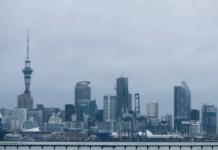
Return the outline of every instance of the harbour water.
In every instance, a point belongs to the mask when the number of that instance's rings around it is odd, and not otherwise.
[[[162,150],[160,149],[169,150],[181,150],[191,150],[189,149],[195,150],[216,149],[218,150],[218,142],[2,142],[4,141],[0,142],[0,150],[6,149],[7,150],[30,150],[28,149],[35,150],[64,150],[75,150],[126,150],[136,150],[134,149],[141,150],[145,150],[149,149],[150,150],[157,149]],[[77,147],[71,146],[73,145],[79,145],[79,147],[75,146]],[[5,147],[2,145],[11,145]],[[39,146],[41,145],[45,145],[43,147]],[[33,145],[30,148],[29,145]],[[112,146],[116,146],[117,147],[112,147]],[[100,146],[103,145],[103,147]]]

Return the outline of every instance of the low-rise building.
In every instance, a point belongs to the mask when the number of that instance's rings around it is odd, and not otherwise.
[[[22,130],[21,128],[22,131],[25,130],[36,128],[38,127],[38,125],[36,121],[30,120],[32,121],[24,121],[22,125]]]
[[[108,133],[115,132],[119,130],[119,125],[118,121],[100,121],[96,122],[96,123],[99,130],[99,132],[104,132]]]
[[[29,120],[29,118],[33,118],[33,121],[36,121],[38,125],[42,125],[43,123],[43,110],[39,109],[28,109],[27,112],[27,120]]]

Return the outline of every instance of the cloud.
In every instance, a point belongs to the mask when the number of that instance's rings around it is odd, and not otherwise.
[[[9,107],[18,94],[22,94],[24,87],[23,75],[21,71],[24,66],[24,62],[26,55],[26,29],[30,28],[30,53],[31,65],[34,71],[32,75],[31,91],[34,98],[34,105],[42,103],[47,107],[59,107],[64,108],[65,103],[74,102],[74,88],[76,83],[80,81],[87,80],[91,82],[92,94],[92,98],[97,98],[98,107],[102,109],[103,96],[108,93],[115,94],[114,85],[117,79],[123,71],[129,79],[129,93],[140,93],[141,101],[141,107],[145,107],[150,100],[159,99],[160,116],[166,113],[173,113],[173,86],[180,85],[182,80],[186,81],[192,93],[192,107],[200,109],[202,100],[216,105],[218,83],[217,58],[218,53],[217,49],[218,45],[216,41],[218,35],[217,8],[217,1],[152,1],[101,1],[97,0],[93,1],[44,1],[40,0],[28,2],[24,0],[13,2],[0,1],[0,77],[0,101],[3,107]],[[146,113],[145,109],[142,113]]]

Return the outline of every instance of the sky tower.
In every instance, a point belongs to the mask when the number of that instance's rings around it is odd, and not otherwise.
[[[26,108],[30,109],[33,108],[33,98],[31,97],[31,93],[29,89],[30,89],[31,75],[33,71],[30,66],[29,53],[29,34],[27,30],[27,55],[25,63],[25,68],[23,70],[24,75],[25,87],[26,88],[23,94],[19,95],[17,98],[17,108]]]
[[[24,75],[25,85],[26,89],[24,93],[30,93],[30,90],[28,89],[30,89],[31,75],[33,71],[30,66],[29,53],[29,35],[27,30],[27,55],[25,63],[25,68],[23,70]]]

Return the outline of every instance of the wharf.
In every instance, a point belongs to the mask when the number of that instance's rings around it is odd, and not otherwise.
[[[48,147],[53,147],[53,149],[55,149],[59,147],[65,147],[67,150],[69,147],[73,147],[79,149],[83,147],[86,147],[90,149],[97,147],[102,148],[100,149],[109,148],[115,149],[117,148],[121,148],[121,147],[125,149],[129,147],[135,148],[136,149],[140,147],[142,147],[146,149],[153,148],[155,148],[154,147],[159,149],[164,147],[165,149],[168,148],[168,149],[175,148],[181,148],[179,149],[185,148],[189,148],[191,149],[196,147],[199,148],[203,149],[204,148],[209,148],[214,149],[212,148],[218,147],[218,143],[216,142],[0,142],[0,148],[3,147],[5,148],[3,149],[7,149],[7,147],[15,147],[18,149],[22,149],[22,147],[28,147],[30,150],[32,146],[33,147],[38,147],[42,149]]]

